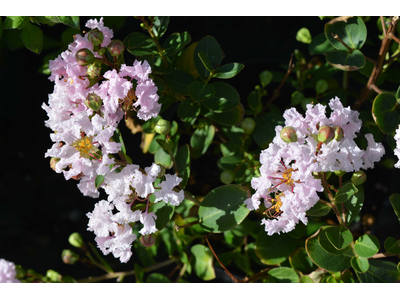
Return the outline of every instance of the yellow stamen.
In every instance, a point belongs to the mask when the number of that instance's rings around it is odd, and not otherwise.
[[[81,157],[87,158],[89,159],[90,158],[92,153],[95,153],[98,149],[92,143],[92,137],[85,136],[82,138],[77,140],[72,146],[76,148],[80,153]]]

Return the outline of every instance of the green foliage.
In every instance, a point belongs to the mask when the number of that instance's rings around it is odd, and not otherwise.
[[[366,234],[356,240],[354,247],[354,249],[357,255],[361,256],[366,258],[371,257],[379,251],[380,245],[379,241],[375,236]]]
[[[206,281],[207,281],[211,280],[215,278],[215,271],[213,265],[213,255],[208,247],[201,245],[196,245],[191,248],[191,252],[194,256],[195,258],[194,269],[197,276],[202,279]]]
[[[400,117],[398,113],[395,109],[397,105],[397,100],[392,94],[388,93],[380,93],[374,100],[372,111],[373,116],[376,123],[383,133],[390,133],[394,131],[398,127],[399,123],[399,119]]]
[[[279,264],[287,260],[292,252],[296,249],[297,243],[296,239],[292,238],[290,235],[286,234],[277,235],[277,234],[270,236],[263,230],[261,230],[256,239],[255,251],[261,262],[268,265],[272,265]]]

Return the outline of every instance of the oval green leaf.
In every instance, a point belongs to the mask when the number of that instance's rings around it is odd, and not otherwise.
[[[400,273],[397,269],[395,263],[389,261],[379,260],[370,260],[369,263],[370,265],[368,271],[364,273],[356,273],[356,274],[361,283],[397,283],[400,279]]]
[[[188,88],[191,83],[194,82],[194,77],[190,74],[184,71],[180,70],[174,70],[172,73],[165,75],[165,80],[168,86],[175,92],[182,95],[189,96],[189,93]]]
[[[360,17],[340,17],[332,20],[325,24],[325,35],[326,37],[332,45],[334,47],[339,50],[343,50],[348,51],[348,48],[342,44],[339,40],[334,37],[336,35],[349,47],[352,49],[361,49],[366,40],[367,34],[367,30],[365,25],[363,21]]]
[[[294,270],[294,269],[286,267],[278,267],[280,268],[275,268],[268,271],[268,274],[274,278],[277,283],[298,283],[300,279],[300,277],[299,273]]]
[[[204,52],[208,58],[209,62],[213,69],[219,66],[222,60],[222,51],[217,41],[211,36],[206,36],[199,41],[194,51],[194,63],[197,71],[200,76],[203,80],[209,76],[210,72],[206,68],[198,55],[199,52]]]
[[[205,68],[210,72],[212,72],[214,68],[213,67],[210,62],[210,61],[207,56],[204,52],[199,52],[198,55],[202,62]]]
[[[351,260],[351,265],[355,271],[359,272],[360,273],[365,273],[369,268],[369,263],[367,258],[361,257],[353,257]]]
[[[214,82],[210,84],[215,90],[215,94],[212,98],[205,101],[203,103],[207,108],[216,113],[224,112],[230,110],[236,106],[240,103],[240,96],[236,89],[228,83],[222,82]]]
[[[343,203],[351,199],[352,196],[358,192],[358,190],[354,184],[350,182],[349,182],[344,185],[340,189],[335,197],[335,202],[338,203]]]
[[[400,195],[398,194],[392,194],[389,199],[390,202],[395,213],[399,220],[400,222]]]
[[[233,77],[237,75],[244,67],[244,65],[240,63],[229,63],[222,66],[217,69],[213,76],[214,77],[222,79],[228,79]]]
[[[290,254],[289,259],[290,264],[294,269],[298,270],[303,273],[309,273],[315,269],[316,267],[312,261],[307,254],[306,250],[302,247],[297,249],[297,250]]]
[[[172,217],[174,213],[175,209],[175,206],[167,204],[163,200],[152,205],[150,209],[150,212],[154,212],[157,216],[156,223],[156,228],[159,230],[163,229],[164,227]]]
[[[208,231],[217,233],[229,230],[241,223],[250,212],[244,204],[244,201],[251,196],[249,190],[243,186],[237,185],[224,185],[226,186],[221,186],[214,189],[207,194],[202,202],[198,212],[200,223],[203,228]]]
[[[324,33],[321,33],[314,37],[309,45],[309,51],[311,55],[313,55],[327,53],[335,49],[327,39]]]
[[[164,49],[164,55],[166,56],[170,56],[183,49],[185,45],[186,45],[191,41],[191,37],[189,33],[185,31],[186,32],[180,33],[174,33],[166,39],[162,46]]]
[[[171,283],[171,282],[165,275],[158,273],[151,273],[147,278],[147,282],[150,283]]]
[[[363,205],[364,201],[364,194],[363,187],[364,186],[361,185],[357,186],[358,190],[358,192],[352,196],[350,200],[345,202],[344,204],[346,211],[346,223],[349,224],[356,218],[360,211]],[[340,214],[342,214],[342,205],[336,205],[337,209],[338,209]]]
[[[180,103],[178,107],[177,112],[178,117],[184,122],[190,122],[197,118],[200,112],[200,105],[192,100],[192,99],[189,98]]]
[[[354,249],[357,254],[358,255],[366,258],[371,257],[377,253],[378,253],[380,246],[379,240],[376,237],[372,235],[365,234],[357,239],[356,243],[355,241]]]
[[[276,113],[272,112],[268,112],[261,117],[255,117],[256,126],[252,134],[253,138],[260,148],[267,148],[269,144],[276,135],[275,128],[276,125],[284,125],[284,120],[281,114]]]
[[[123,42],[128,52],[129,52],[134,55],[141,56],[141,55],[158,54],[157,49],[155,44],[151,37],[141,33],[135,32],[133,32],[126,37]]]
[[[313,216],[318,217],[327,215],[330,211],[331,209],[331,205],[325,201],[320,199],[314,206],[309,209],[306,213],[309,216]]]
[[[28,49],[37,54],[40,54],[42,50],[43,44],[43,33],[41,29],[37,26],[30,23],[28,23],[22,28],[21,33],[21,38],[24,44]]]
[[[185,145],[181,146],[178,151],[175,157],[176,165],[178,171],[179,177],[183,178],[182,179],[182,183],[181,181],[180,186],[183,190],[185,188],[189,179],[190,173],[190,151],[189,147],[186,143]]]
[[[399,124],[399,115],[396,110],[397,101],[395,96],[389,93],[384,92],[378,95],[374,100],[372,110],[372,114],[375,121],[381,131],[387,134],[393,132],[398,128]]]
[[[327,228],[325,232],[328,239],[331,243],[336,249],[340,250],[348,246],[353,240],[353,236],[349,229],[339,226],[337,227],[331,227]]]
[[[213,265],[213,255],[210,249],[207,247],[203,245],[194,245],[191,249],[191,251],[195,258],[195,261],[194,268],[197,276],[202,279],[206,281],[212,280],[216,277],[215,275],[215,271]]]
[[[307,275],[303,275],[300,279],[299,283],[314,283],[314,281]]]
[[[396,239],[392,237],[388,237],[385,241],[384,246],[385,250],[390,253],[393,254],[400,254],[400,240],[395,241],[397,240]]]
[[[206,117],[214,121],[223,125],[230,126],[236,125],[240,123],[242,120],[244,115],[244,111],[243,107],[240,103],[235,107],[227,111],[220,113],[216,113],[211,111],[204,115]],[[208,99],[204,102],[209,101]]]
[[[324,226],[326,227],[322,227],[318,236],[318,241],[321,247],[330,254],[335,255],[348,255],[348,252],[351,252],[351,246],[348,246],[342,249],[338,249],[331,243],[326,234],[326,230],[334,226]],[[354,254],[350,255],[354,257]]]
[[[297,240],[293,238],[287,234],[275,234],[271,236],[267,234],[264,230],[260,230],[260,232],[256,238],[255,249],[256,254],[264,264],[269,265],[273,265],[281,263],[288,259],[290,254],[296,249],[297,245]]]
[[[215,94],[215,89],[213,85],[197,81],[193,81],[188,87],[188,91],[190,95],[191,98],[196,102],[200,102],[208,99],[214,96]]]
[[[165,33],[169,24],[170,17],[168,16],[155,16],[153,21],[153,25],[152,29],[155,36],[159,38]]]
[[[336,50],[329,53],[326,57],[327,62],[334,67],[344,71],[355,71],[360,69],[364,67],[366,63],[366,60],[363,54],[358,50],[354,50],[351,54],[345,50]]]

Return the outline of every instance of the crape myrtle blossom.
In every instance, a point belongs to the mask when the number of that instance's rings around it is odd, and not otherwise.
[[[2,258],[0,260],[0,283],[20,283],[20,281],[19,280],[15,278],[17,274],[15,264]]]
[[[276,233],[291,231],[300,220],[307,225],[306,211],[316,204],[319,199],[317,192],[323,192],[321,180],[314,177],[313,172],[343,171],[352,172],[374,167],[374,163],[380,160],[385,153],[383,145],[374,141],[372,134],[365,134],[368,143],[367,150],[360,149],[355,142],[356,133],[360,130],[362,122],[358,119],[359,113],[343,106],[338,97],[329,101],[329,106],[332,110],[329,119],[326,115],[326,106],[320,104],[314,105],[308,103],[305,117],[298,113],[295,108],[287,109],[283,115],[286,127],[276,126],[276,135],[269,147],[261,152],[260,159],[261,164],[260,171],[261,177],[253,178],[251,182],[252,187],[255,191],[251,198],[246,199],[245,203],[250,210],[258,209],[263,198],[268,219],[263,219],[261,223],[269,235]],[[323,142],[319,140],[319,130],[325,130],[327,126],[332,135]],[[334,130],[338,132],[336,136]]]
[[[399,161],[394,165],[396,168],[400,168],[400,125],[399,127],[396,131],[394,138],[396,141],[396,148],[394,149],[394,153],[399,159]]]

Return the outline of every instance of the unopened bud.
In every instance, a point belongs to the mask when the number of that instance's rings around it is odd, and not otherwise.
[[[87,99],[86,97],[85,103],[89,108],[96,112],[100,109],[102,104],[102,100],[98,95],[94,93],[89,93]]]
[[[55,271],[50,269],[50,270],[47,271],[46,276],[47,277],[53,282],[61,282],[62,277],[59,273]]]
[[[334,131],[331,127],[324,125],[322,127],[321,125],[318,134],[318,141],[323,143],[327,143],[331,141],[335,136],[335,132]]]
[[[101,65],[98,63],[95,62],[89,65],[88,66],[86,74],[87,72],[87,74],[90,78],[94,78],[100,76],[101,74]]]
[[[108,45],[107,49],[108,49],[110,53],[113,57],[121,55],[125,49],[125,47],[122,41],[118,40],[112,40],[110,44]]]
[[[338,141],[339,141],[343,138],[344,134],[344,132],[342,128],[338,126],[335,126],[331,128],[334,130],[335,135],[334,139]]]
[[[346,173],[345,171],[337,170],[333,172],[339,177],[343,177]]]
[[[245,134],[251,134],[253,131],[256,125],[255,121],[251,118],[244,118],[241,124],[241,128],[243,129]]]
[[[77,254],[73,251],[68,249],[64,249],[61,256],[62,256],[62,261],[66,264],[70,264],[72,265],[76,263],[79,259],[79,255]]]
[[[90,30],[87,37],[90,42],[95,46],[98,46],[102,44],[104,38],[104,34],[97,28],[93,28],[95,29]]]
[[[148,235],[142,235],[140,239],[140,243],[144,246],[146,247],[150,247],[154,245],[157,239],[155,234],[152,234]]]
[[[77,61],[79,65],[84,66],[91,64],[93,61],[94,63],[95,58],[93,54],[89,49],[85,48],[83,48],[78,51],[75,56]]]
[[[50,161],[50,165],[51,169],[53,169],[55,172],[56,165],[60,160],[60,158],[52,157]]]
[[[287,143],[296,142],[297,142],[297,135],[295,129],[292,127],[288,126],[288,127],[283,128],[280,133],[280,136],[283,141]]]
[[[235,178],[235,173],[233,171],[229,170],[224,170],[220,175],[220,180],[225,184],[230,184]]]
[[[366,178],[366,174],[362,171],[356,171],[358,172],[354,172],[351,178],[352,183],[355,185],[359,185],[365,182],[367,177]]]
[[[171,125],[170,121],[162,119],[161,119],[159,120],[158,120],[155,126],[154,130],[158,133],[164,135],[166,135],[170,133]]]
[[[102,56],[105,54],[106,50],[105,46],[104,48],[99,49],[98,54]]]
[[[84,244],[82,236],[77,232],[75,232],[70,235],[68,240],[71,245],[75,247],[79,248],[83,247]]]

